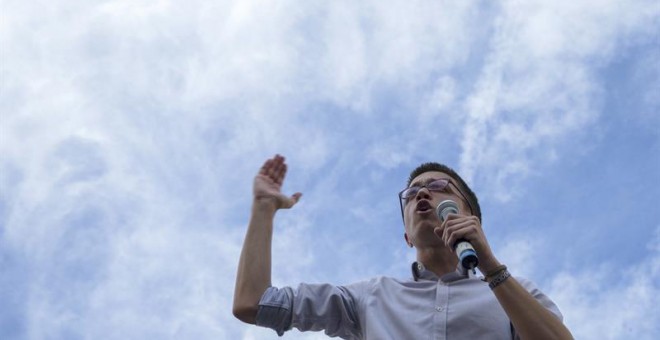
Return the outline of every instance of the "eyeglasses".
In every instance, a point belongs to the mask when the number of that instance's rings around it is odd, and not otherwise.
[[[402,201],[404,200],[407,202],[411,198],[417,195],[417,194],[422,188],[426,188],[430,191],[434,191],[439,192],[445,191],[450,182],[446,179],[437,179],[430,182],[425,185],[417,185],[409,187],[403,190],[399,193],[399,197]]]
[[[419,191],[423,188],[427,188],[427,190],[437,192],[446,192],[450,184],[454,186],[463,199],[468,205],[470,209],[470,212],[474,211],[471,205],[469,200],[467,200],[460,189],[455,185],[447,179],[436,179],[424,185],[417,185],[406,188],[399,193],[399,200],[402,218],[405,225],[404,213],[403,211],[404,203],[407,204],[409,200],[417,195]]]

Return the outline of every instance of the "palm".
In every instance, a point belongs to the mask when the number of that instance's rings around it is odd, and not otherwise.
[[[255,197],[260,198],[276,198],[282,195],[281,190],[281,185],[274,182],[274,180],[267,176],[258,173],[254,180],[254,193]]]
[[[297,202],[301,194],[297,193],[290,197],[286,196],[281,193],[281,187],[286,174],[287,167],[282,156],[276,155],[274,158],[267,160],[261,168],[254,180],[253,193],[256,200],[267,200],[272,201],[277,209],[284,208],[290,208]]]

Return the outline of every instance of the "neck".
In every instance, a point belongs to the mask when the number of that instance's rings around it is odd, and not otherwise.
[[[454,253],[450,251],[447,247],[429,247],[425,248],[417,249],[417,261],[422,263],[426,269],[431,271],[440,277],[448,273],[454,272],[456,269],[458,264],[458,260]]]

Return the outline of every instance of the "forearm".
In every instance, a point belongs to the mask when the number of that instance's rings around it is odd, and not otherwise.
[[[494,294],[510,319],[516,331],[522,339],[571,339],[573,338],[570,332],[558,318],[547,309],[538,301],[516,280],[512,277],[510,277],[493,289]]]
[[[239,262],[234,297],[233,312],[236,317],[245,322],[254,324],[260,298],[265,291],[271,284],[271,249],[273,226],[273,221],[276,210],[272,202],[260,200],[254,200],[251,215]]]

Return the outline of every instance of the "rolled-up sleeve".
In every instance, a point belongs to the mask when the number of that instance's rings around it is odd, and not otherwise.
[[[326,284],[300,284],[296,290],[286,287],[280,289],[273,287],[268,288],[259,302],[256,324],[273,329],[281,336],[284,332],[294,327],[301,331],[317,331],[324,330],[327,335],[341,337],[345,339],[359,339],[361,334],[359,318],[359,303],[364,283],[359,283],[347,286],[337,286]]]
[[[269,287],[261,297],[256,318],[256,325],[269,328],[275,330],[279,336],[282,336],[284,332],[291,328],[293,292],[291,288],[287,287],[280,289],[273,287]]]

